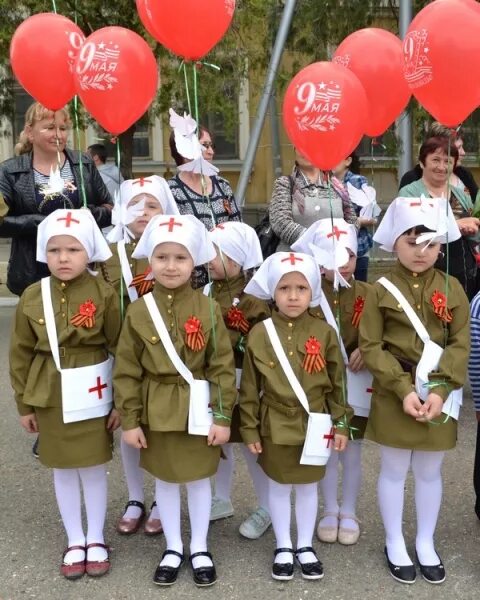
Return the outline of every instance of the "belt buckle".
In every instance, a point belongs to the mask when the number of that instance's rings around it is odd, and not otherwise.
[[[60,358],[64,358],[66,354],[65,349],[65,347],[59,347],[59,356]]]

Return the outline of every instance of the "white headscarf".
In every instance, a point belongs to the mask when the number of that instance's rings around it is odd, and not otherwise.
[[[148,258],[150,262],[155,247],[164,242],[174,242],[183,245],[189,252],[194,262],[194,266],[202,265],[212,260],[216,257],[216,252],[212,242],[208,236],[208,232],[202,223],[192,215],[176,215],[172,216],[164,215],[157,215],[149,222],[142,235],[132,255],[133,258]]]
[[[249,282],[245,288],[245,292],[263,300],[273,299],[276,288],[281,278],[286,274],[292,272],[299,272],[303,274],[309,284],[312,291],[312,299],[310,303],[311,307],[318,306],[322,294],[320,272],[318,266],[310,255],[301,253],[287,252],[277,252],[266,259]]]
[[[210,238],[223,254],[235,261],[245,270],[259,266],[263,262],[263,257],[258,237],[254,229],[245,223],[234,221],[230,221],[217,225],[209,234]]]
[[[406,231],[415,227],[423,225],[434,233],[423,234],[417,238],[417,243],[423,243],[429,241],[433,241],[441,243],[452,242],[460,238],[461,234],[451,209],[445,198],[427,198],[423,195],[419,198],[412,198],[398,197],[391,202],[372,239],[379,244],[382,249],[388,252],[393,252],[396,240]]]
[[[53,237],[59,235],[68,235],[73,237],[80,242],[87,252],[89,262],[103,262],[112,256],[110,249],[90,210],[86,209],[57,209],[46,217],[38,226],[36,258],[39,262],[47,263],[47,254],[46,249],[48,241]]]

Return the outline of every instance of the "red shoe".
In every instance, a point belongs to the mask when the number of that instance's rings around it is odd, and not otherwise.
[[[82,550],[86,552],[85,546],[77,545],[69,547],[63,552],[62,563],[60,569],[61,574],[66,578],[72,580],[80,578],[84,575],[86,570],[86,566],[85,559],[81,561],[70,563],[66,563],[64,560],[66,555],[69,551],[76,550]]]
[[[86,546],[86,551],[88,554],[88,549],[94,547],[100,547],[104,548],[107,552],[107,558],[102,561],[92,561],[86,560],[85,565],[85,569],[88,576],[95,577],[99,577],[105,575],[110,569],[110,563],[108,554],[110,550],[108,546],[102,543],[91,543]]]

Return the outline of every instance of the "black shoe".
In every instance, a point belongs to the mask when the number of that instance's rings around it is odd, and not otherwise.
[[[37,436],[32,448],[32,453],[35,458],[39,458],[38,446],[39,444],[39,436]]]
[[[390,562],[388,555],[387,549],[385,546],[384,550],[390,572],[393,578],[401,583],[412,584],[416,581],[416,570],[414,565],[400,566],[395,565]]]
[[[313,547],[303,547],[296,550],[295,554],[297,561],[300,566],[303,578],[311,580],[320,579],[324,577],[324,573],[322,563],[319,561],[317,556]],[[307,553],[311,551],[317,560],[315,562],[305,563],[301,563],[298,558],[298,554]]]
[[[272,578],[282,581],[287,581],[293,579],[294,569],[293,561],[290,563],[279,563],[275,562],[275,557],[280,553],[290,553],[293,555],[294,553],[292,548],[277,548],[274,552],[274,561],[272,567]]]
[[[420,571],[424,579],[428,582],[432,584],[440,584],[445,581],[446,577],[444,566],[440,558],[440,563],[436,565],[422,565],[418,557],[418,555],[416,552],[416,559],[420,567]]]
[[[210,586],[216,583],[217,579],[216,571],[214,566],[213,561],[212,555],[208,552],[197,552],[189,556],[191,557],[189,559],[192,565],[193,577],[194,582],[196,586],[203,587]],[[210,566],[195,568],[193,566],[193,559],[198,556],[206,556],[212,561],[212,565]]]
[[[180,563],[178,567],[174,567],[166,565],[163,566],[159,564],[154,574],[153,579],[154,583],[161,586],[169,586],[175,583],[177,579],[179,571],[184,561],[184,555],[176,551],[167,549],[163,554],[161,561],[167,555],[174,555],[180,558]]]

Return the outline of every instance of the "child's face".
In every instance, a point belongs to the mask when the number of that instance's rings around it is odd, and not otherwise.
[[[168,289],[176,289],[189,281],[194,267],[193,260],[187,249],[183,245],[173,242],[165,242],[160,244],[155,248],[151,258],[151,266],[152,272],[156,281]]]
[[[279,281],[275,290],[274,297],[275,302],[278,309],[281,314],[289,318],[296,318],[305,312],[308,308],[312,298],[312,292],[309,283],[303,274],[299,272],[291,272],[284,275]]]
[[[347,249],[349,254],[349,261],[339,268],[340,273],[348,283],[352,278],[356,268],[357,258],[355,254],[351,250]],[[334,270],[321,269],[322,274],[328,281],[333,282],[334,280]]]
[[[87,253],[83,245],[75,238],[69,235],[60,235],[51,237],[47,243],[46,252],[47,250],[47,264],[50,271],[54,276],[63,281],[70,281],[82,274],[86,269],[89,261]]]
[[[419,235],[413,232],[409,234],[404,234],[399,237],[395,243],[394,247],[399,261],[405,268],[415,273],[423,273],[433,266],[437,260],[440,250],[440,243],[431,243],[430,245],[422,244],[416,244],[416,240]]]
[[[157,199],[153,195],[146,193],[136,195],[128,202],[128,207],[134,206],[144,199],[144,207],[143,214],[139,216],[128,226],[130,230],[138,240],[142,234],[150,220],[155,216],[163,213],[162,207]]]
[[[224,254],[221,254],[217,246],[215,245],[217,255],[213,260],[208,263],[208,267],[211,279],[216,280],[230,279],[239,275],[241,271],[241,266],[232,259]]]

